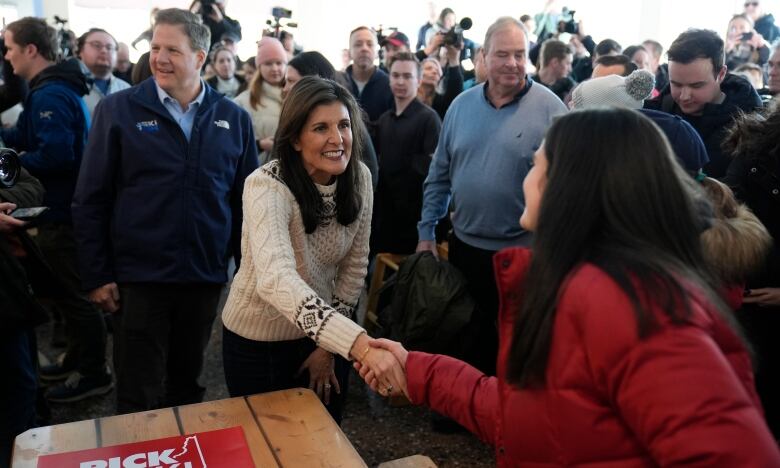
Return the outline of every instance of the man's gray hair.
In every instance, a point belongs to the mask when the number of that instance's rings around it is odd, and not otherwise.
[[[523,32],[526,38],[526,45],[528,45],[528,31],[524,24],[513,17],[505,16],[497,19],[494,23],[490,25],[486,33],[483,46],[485,54],[490,51],[492,36],[498,31],[510,26],[515,26]]]
[[[211,34],[209,28],[203,24],[201,17],[187,10],[174,8],[160,10],[155,17],[155,26],[162,24],[177,26],[181,26],[184,32],[190,40],[190,46],[195,51],[202,50],[208,53],[210,46]]]

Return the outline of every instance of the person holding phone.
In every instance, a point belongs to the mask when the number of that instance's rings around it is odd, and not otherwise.
[[[19,433],[36,426],[35,405],[38,378],[36,364],[36,346],[34,326],[47,321],[47,314],[32,295],[33,287],[39,295],[45,291],[40,284],[31,285],[27,267],[34,265],[48,273],[47,281],[52,284],[57,282],[43,260],[40,252],[25,231],[27,223],[10,215],[19,208],[37,206],[43,202],[44,190],[42,184],[22,168],[13,186],[4,179],[0,181],[0,324],[0,375],[4,375],[0,382],[0,461],[5,462],[10,459],[14,439]]]
[[[758,65],[762,65],[766,63],[770,54],[769,44],[754,28],[754,23],[747,14],[739,14],[733,16],[729,22],[726,35],[725,47],[726,53],[726,64],[729,70],[733,71],[739,66],[746,63],[754,63]]]

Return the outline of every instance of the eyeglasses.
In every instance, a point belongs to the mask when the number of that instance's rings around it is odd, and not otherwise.
[[[100,42],[95,41],[91,41],[86,43],[90,45],[90,46],[99,51],[105,49],[108,53],[116,51],[116,46],[112,44],[104,44]]]
[[[760,4],[759,3],[758,1],[751,1],[749,2],[745,2],[744,5],[745,8],[751,7],[756,7]]]

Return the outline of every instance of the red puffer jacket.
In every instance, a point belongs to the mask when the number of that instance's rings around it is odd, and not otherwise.
[[[506,383],[505,372],[513,326],[513,313],[519,309],[522,288],[530,261],[530,251],[518,248],[502,251],[493,257],[500,297],[500,346],[497,377],[488,377],[466,364],[449,357],[410,352],[406,365],[410,400],[452,417],[495,448],[498,466],[534,466],[642,467],[679,465],[717,467],[780,467],[780,453],[766,426],[755,390],[749,357],[740,340],[716,314],[701,303],[693,303],[693,314],[685,325],[672,325],[659,310],[654,310],[662,327],[644,340],[638,338],[636,321],[630,300],[602,270],[587,264],[580,267],[564,283],[554,326],[545,387],[540,389],[518,389]]]

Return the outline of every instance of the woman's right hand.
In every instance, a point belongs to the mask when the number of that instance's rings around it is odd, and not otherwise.
[[[392,381],[393,391],[385,393],[392,394],[398,394],[402,393],[408,397],[405,366],[408,353],[400,343],[384,339],[373,339],[368,343],[371,349],[367,356],[370,356],[371,352],[375,352],[389,353],[392,357],[392,361],[390,361],[391,369],[388,373],[391,375],[390,380]],[[385,378],[376,374],[369,364],[356,363],[355,367],[358,371],[360,375],[373,390],[382,393],[384,389],[381,383]]]
[[[362,333],[355,341],[350,354],[355,360],[355,368],[359,371],[361,376],[373,390],[385,396],[389,396],[393,394],[399,394],[406,389],[406,378],[404,369],[396,358],[390,351],[376,347],[371,344],[374,340]]]

